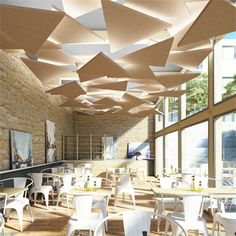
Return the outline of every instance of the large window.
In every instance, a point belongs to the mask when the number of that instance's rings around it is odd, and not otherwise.
[[[199,112],[207,108],[208,106],[208,59],[207,57],[199,67],[197,71],[201,74],[199,76],[193,79],[186,83],[184,89],[186,89],[186,93],[181,99],[182,112],[181,117],[183,119]]]
[[[170,97],[165,99],[165,105],[167,112],[165,122],[165,127],[167,127],[177,122],[178,122],[178,98],[174,97]]]
[[[155,132],[156,132],[163,129],[164,125],[164,116],[162,115],[156,115],[155,118]],[[163,114],[164,112],[164,99],[161,99],[158,104],[157,107],[158,111],[162,112]]]
[[[178,172],[178,132],[174,132],[165,136],[165,172],[168,173]]]
[[[163,145],[163,136],[160,137],[155,140],[156,156],[156,175],[163,173],[163,169],[164,165],[163,160],[164,160]]]
[[[236,94],[236,32],[234,32],[224,36],[224,38],[218,42],[216,44],[214,48],[214,82],[215,86],[214,91],[214,99],[215,103],[219,102],[228,98]]]
[[[196,172],[203,172],[203,173],[207,172],[208,156],[208,121],[201,123],[189,127],[184,129],[182,132],[182,171],[187,172],[191,170],[191,169],[195,169]]]
[[[215,121],[215,131],[214,129],[215,136],[215,161],[216,165],[215,167],[216,173],[216,177],[219,181],[216,183],[226,185],[231,185],[233,181],[233,171],[235,167],[236,169],[236,111],[216,118]]]

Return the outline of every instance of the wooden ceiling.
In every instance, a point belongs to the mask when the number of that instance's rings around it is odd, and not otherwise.
[[[69,107],[86,114],[100,114],[109,113],[119,115],[130,115],[144,117],[150,115],[159,114],[155,107],[156,100],[160,97],[180,97],[186,91],[176,90],[179,86],[199,76],[197,68],[212,51],[211,38],[236,30],[236,23],[235,19],[236,11],[235,4],[225,0],[195,1],[183,0],[151,0],[147,1],[127,0],[121,3],[109,0],[60,0],[63,7],[52,6],[46,10],[34,8],[5,5],[0,4],[0,49],[23,49],[26,55],[21,58],[24,63],[42,83],[53,86],[47,93],[66,97],[67,101],[63,103],[60,107]],[[106,27],[102,31],[86,26],[81,19],[95,11],[100,11]],[[172,65],[181,71],[153,73],[155,66],[165,69]],[[74,51],[69,52],[64,49],[72,45],[79,45],[81,50],[79,59]],[[75,80],[61,86],[59,80],[66,77]]]

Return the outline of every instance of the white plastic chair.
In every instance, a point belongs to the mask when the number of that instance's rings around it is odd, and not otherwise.
[[[152,217],[160,220],[164,220],[169,223],[170,226],[171,224],[172,235],[177,236],[181,235],[186,236],[187,236],[187,232],[183,229],[183,227],[174,220],[172,218],[159,214],[154,213],[149,211],[144,211],[138,210],[140,211],[126,211],[117,213],[105,218],[100,222],[98,224],[95,229],[94,234],[94,236],[102,236],[104,235],[104,231],[102,227],[104,223],[120,216],[122,216],[124,229],[124,236],[133,236],[150,235],[150,231],[151,221]],[[158,235],[164,234],[159,231],[158,230]],[[177,234],[176,229],[178,229],[179,234]],[[120,233],[119,231],[119,235],[121,235]]]
[[[196,234],[200,231],[202,232],[204,236],[208,236],[207,225],[206,227],[206,222],[203,217],[200,216],[201,212],[203,197],[198,195],[196,196],[184,196],[183,198],[184,212],[182,213],[170,213],[167,215],[171,217],[175,220],[186,230],[194,230]],[[168,228],[168,225],[166,225],[166,232]]]
[[[50,191],[52,194],[53,201],[54,203],[53,189],[51,185],[43,185],[43,173],[31,173],[30,175],[33,180],[33,186],[30,190],[29,194],[29,198],[32,199],[32,195],[34,194],[34,204],[36,204],[37,197],[38,193],[42,193],[43,197],[44,196],[46,208],[48,209],[49,201],[49,197]]]
[[[236,234],[236,213],[234,212],[227,212],[223,213],[219,212],[215,214],[213,218],[213,229],[212,234],[213,236],[216,229],[216,225],[217,227],[217,232],[219,236],[219,231],[220,225],[223,225],[224,228],[226,233],[226,236],[235,236]]]
[[[57,204],[57,209],[58,207],[59,201],[60,201],[62,196],[65,196],[66,197],[66,201],[68,210],[69,215],[70,214],[69,201],[68,194],[67,194],[72,188],[72,174],[68,174],[70,173],[66,174],[63,174],[62,177],[63,186],[60,187],[58,195]]]
[[[10,178],[2,180],[1,183],[8,183],[12,182],[14,188],[26,188],[26,191],[23,192],[14,197],[6,199],[5,209],[5,213],[8,209],[14,209],[17,213],[20,229],[21,233],[23,230],[23,209],[27,206],[29,210],[31,217],[32,223],[33,221],[33,216],[29,202],[29,200],[26,196],[26,192],[27,192],[29,186],[31,186],[33,182],[31,179],[23,177],[18,177],[14,178]]]
[[[95,227],[103,218],[102,213],[100,212],[92,212],[92,203],[93,199],[92,195],[86,195],[88,196],[80,195],[74,197],[75,208],[76,210],[75,214],[71,217],[68,223],[67,236],[69,236],[76,230],[87,230],[94,231]]]
[[[1,193],[0,194],[0,209],[3,209],[3,213],[4,214],[0,213],[0,232],[2,232],[4,236],[5,232],[4,228],[5,220],[3,215],[5,214],[5,209],[7,197],[7,194]]]
[[[131,196],[131,198],[133,203],[134,209],[135,207],[135,191],[131,181],[130,174],[121,174],[120,177],[120,183],[116,185],[115,190],[115,200],[114,205],[116,208],[117,199],[118,195],[122,193],[123,195],[123,201],[124,199],[124,195],[125,193],[129,193]]]
[[[70,211],[69,200],[68,193],[72,188],[72,174],[68,173],[66,173],[62,175],[62,180],[63,186],[61,186],[58,193],[57,204],[57,209],[58,207],[59,202],[61,199],[61,197],[66,197],[66,201],[68,212],[70,215]]]
[[[108,206],[110,198],[110,195],[104,195],[106,196],[95,197],[93,198],[93,202],[92,207],[95,208],[99,208],[101,211],[103,215],[103,219],[104,218],[108,216]],[[112,181],[108,179],[102,178],[96,177],[98,178],[92,178],[92,181],[91,186],[94,188],[111,188],[112,186]],[[105,228],[107,231],[107,226],[105,223]]]

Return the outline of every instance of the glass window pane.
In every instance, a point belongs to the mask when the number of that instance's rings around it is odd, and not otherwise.
[[[226,99],[236,94],[236,32],[231,32],[233,33],[226,34],[222,40],[216,43],[214,47],[214,86],[215,84],[214,91],[214,102],[216,103]]]
[[[178,122],[178,98],[174,97],[169,97],[165,100],[167,104],[165,107],[167,107],[168,111],[167,109],[167,117],[165,127],[167,127],[177,122]]]
[[[162,115],[156,115],[155,118],[155,132],[162,130],[164,126],[164,116]],[[163,114],[164,112],[164,99],[161,99],[159,104],[157,106],[158,111],[162,112]]]
[[[208,121],[201,123],[189,127],[183,130],[182,131],[182,168],[183,172],[195,171],[196,173],[200,173],[199,172],[204,174],[208,172]]]
[[[156,162],[156,168],[155,166],[156,171],[156,175],[163,173],[163,136],[156,138],[155,142],[156,144],[156,160],[155,164]]]
[[[208,106],[208,58],[206,58],[201,64],[198,69],[198,72],[201,73],[199,76],[187,82],[185,86],[186,91],[187,91],[185,96],[184,94],[181,98],[181,111],[182,109],[181,115],[181,119],[183,119],[199,112],[207,108]]]
[[[171,173],[178,172],[178,132],[176,131],[177,132],[173,132],[165,136],[165,172],[167,173]]]
[[[224,186],[231,185],[233,184],[233,169],[236,168],[236,111],[216,118],[215,121],[215,159],[216,167],[215,165],[216,175],[217,183]]]

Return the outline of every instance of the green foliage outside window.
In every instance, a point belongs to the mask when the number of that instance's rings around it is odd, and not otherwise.
[[[227,83],[228,84],[224,87],[225,89],[225,93],[223,93],[222,98],[223,100],[235,94],[236,94],[236,75],[235,73],[234,78],[231,82]]]
[[[187,93],[186,94],[186,111],[188,116],[192,114],[194,114],[208,107],[208,75],[207,73],[203,73],[196,78],[188,82],[186,86]]]

